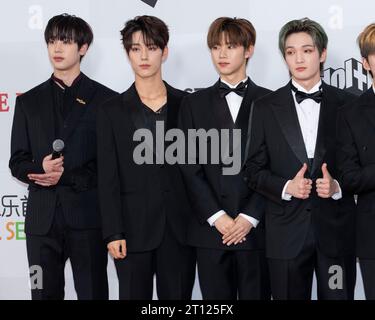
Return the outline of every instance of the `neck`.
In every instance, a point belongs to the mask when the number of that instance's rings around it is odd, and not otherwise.
[[[307,91],[310,91],[315,85],[321,81],[320,74],[317,75],[319,76],[312,78],[314,79],[303,80],[295,79],[293,76],[293,80],[299,84],[301,86]]]
[[[54,70],[54,76],[59,79],[63,81],[66,86],[70,87],[75,79],[79,76],[80,72],[81,72],[79,66],[78,67],[71,70],[64,70],[66,71],[58,70]]]
[[[232,85],[236,85],[237,84],[241,81],[246,78],[246,70],[244,67],[243,70],[239,70],[241,71],[233,74],[227,75],[220,74],[220,79],[229,83]]]
[[[143,97],[152,98],[159,96],[161,92],[165,91],[165,85],[161,77],[162,76],[158,76],[146,78],[141,78],[137,76],[136,75],[135,82],[136,89],[139,95]]]

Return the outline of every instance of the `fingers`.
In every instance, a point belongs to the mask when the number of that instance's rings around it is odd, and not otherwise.
[[[62,174],[62,172],[51,172],[53,173],[43,174],[29,174],[28,177],[30,180],[35,182],[36,184],[47,187],[49,186],[56,185],[58,182]]]
[[[307,169],[307,165],[305,162],[302,167],[298,173],[297,172],[296,177],[302,177],[303,179],[305,172],[306,174]]]
[[[330,176],[329,172],[327,168],[327,164],[325,163],[324,162],[321,168],[323,176],[323,178],[327,179],[327,178],[331,177]]]
[[[52,154],[47,155],[46,157],[44,157],[43,161],[48,161],[52,160]]]
[[[125,258],[127,253],[126,242],[126,240],[121,240],[120,245],[121,246],[120,249],[121,249],[119,253],[120,253],[120,257],[123,258]]]
[[[305,199],[309,198],[312,188],[312,181],[313,180],[304,178],[305,179],[301,179],[298,185],[297,190],[295,197],[301,199]]]
[[[126,240],[117,240],[119,241],[114,241],[108,244],[107,247],[110,254],[114,259],[121,259],[125,258],[126,254]]]
[[[231,228],[229,232],[222,237],[223,241],[223,244],[227,244],[229,246],[233,244],[237,244],[246,240],[246,236],[250,231],[252,226],[251,225],[246,219],[246,221],[242,220],[244,218],[237,217],[235,221],[235,225]]]

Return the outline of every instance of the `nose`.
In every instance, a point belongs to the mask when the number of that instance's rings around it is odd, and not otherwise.
[[[304,56],[302,52],[297,51],[296,54],[296,61],[297,63],[301,63],[304,62]]]
[[[147,60],[148,58],[148,48],[142,48],[141,53],[141,59],[143,60]]]
[[[225,46],[221,46],[219,50],[219,57],[222,58],[226,58],[227,56],[227,48]]]
[[[62,50],[62,42],[60,41],[55,41],[54,44],[54,52],[61,52]]]

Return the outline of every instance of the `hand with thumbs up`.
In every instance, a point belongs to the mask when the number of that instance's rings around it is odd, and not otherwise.
[[[335,193],[339,192],[339,188],[338,184],[331,176],[327,168],[327,164],[323,163],[321,170],[322,169],[323,178],[320,178],[316,180],[316,188],[318,196],[322,198],[331,198]]]
[[[286,192],[296,198],[301,199],[308,199],[311,192],[312,186],[312,180],[310,179],[304,178],[304,174],[306,173],[307,169],[307,165],[305,162],[303,166],[300,170],[296,175],[289,183],[287,187]]]

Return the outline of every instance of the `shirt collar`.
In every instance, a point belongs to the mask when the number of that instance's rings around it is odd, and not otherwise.
[[[300,85],[294,80],[292,78],[292,84],[300,91],[306,93],[313,93],[319,90],[319,88],[322,84],[322,81],[321,80],[315,85],[314,86],[311,90],[308,91]]]
[[[63,90],[67,89],[65,88],[74,88],[81,79],[82,77],[82,71],[74,80],[71,85],[72,86],[68,87],[62,80],[58,78],[57,78],[53,73],[51,77],[54,82]]]
[[[237,84],[233,85],[229,83],[224,80],[223,81],[220,77],[220,81],[225,84],[231,88],[235,88],[241,83],[247,81],[248,77],[245,78],[239,82]]]
[[[373,83],[372,89],[373,87],[374,95],[375,93],[375,85]]]

